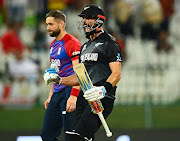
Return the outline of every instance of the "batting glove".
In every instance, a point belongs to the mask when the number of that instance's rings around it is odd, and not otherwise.
[[[54,68],[56,72],[59,72],[59,69],[57,64],[56,63],[52,63],[50,67],[50,68]]]
[[[85,95],[83,95],[86,100],[91,102],[94,101],[104,98],[105,94],[106,94],[106,90],[104,86],[99,86],[101,87],[94,87],[91,89],[87,90],[84,94]]]
[[[62,80],[61,76],[60,78],[58,74],[58,72],[54,69],[56,68],[50,68],[46,70],[45,71],[43,77],[46,85],[52,84],[53,83],[60,84]]]

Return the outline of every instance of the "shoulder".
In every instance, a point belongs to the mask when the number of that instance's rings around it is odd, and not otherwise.
[[[87,46],[91,44],[91,41],[90,40],[86,42],[81,46],[81,52],[83,52],[86,48]]]
[[[116,42],[116,39],[110,34],[106,31],[104,33],[104,37],[107,41]]]
[[[75,43],[80,44],[80,42],[77,38],[72,35],[68,33],[67,33],[64,38],[65,42],[68,43],[74,43],[77,44]]]
[[[105,39],[108,43],[108,45],[113,46],[119,46],[120,48],[120,45],[116,39],[116,38],[112,36],[112,35],[107,32],[105,32]]]
[[[64,38],[65,44],[65,48],[66,52],[69,52],[70,54],[76,52],[80,51],[81,45],[80,41],[72,35],[67,33]]]

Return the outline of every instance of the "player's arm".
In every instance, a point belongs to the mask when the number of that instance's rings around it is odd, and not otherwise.
[[[74,41],[72,40],[68,42],[69,48],[68,47],[66,51],[68,55],[70,58],[71,58],[73,66],[79,63],[79,56],[81,45],[82,44],[78,41]],[[79,82],[77,77],[75,73],[74,75],[73,75],[66,77],[62,78],[62,80],[61,84],[68,86],[79,86]]]
[[[116,84],[120,81],[121,77],[121,62],[112,62],[110,63],[109,64],[110,68],[112,72],[110,76],[109,77],[106,82],[107,82],[111,83],[113,87],[117,85]]]
[[[45,71],[43,76],[44,78],[45,83],[48,85],[53,83],[60,84],[58,85],[62,84],[68,86],[79,86],[79,84],[77,76],[75,74],[67,77],[59,77],[58,73],[59,71],[58,66],[55,64],[51,64],[51,68],[50,68],[46,70]],[[72,61],[74,64],[78,63],[77,59],[78,60],[77,58],[76,60]]]
[[[62,80],[61,84],[68,86],[79,86],[79,82],[77,77],[75,73],[74,75],[73,75],[66,77],[62,77]]]
[[[121,57],[121,49],[118,43],[111,41],[113,42],[109,42],[109,44],[107,46],[107,52],[109,64],[109,66],[111,70],[111,74],[103,85],[105,87],[106,91],[106,92],[110,92],[116,85],[120,80],[121,78],[121,60],[122,62]]]
[[[119,62],[113,62],[109,63],[110,68],[112,72],[110,76],[109,76],[107,80],[103,85],[99,87],[95,87],[86,91],[84,95],[85,99],[92,102],[93,101],[95,101],[104,97],[106,93],[110,92],[113,88],[118,83],[121,78],[121,63]]]
[[[67,101],[66,110],[68,112],[73,112],[76,108],[76,104],[77,98],[79,94],[79,92],[80,86],[73,86],[71,91],[70,96]],[[75,60],[72,61],[73,66],[79,63],[79,59],[77,59]],[[63,78],[62,81],[63,83]]]
[[[47,108],[53,94],[53,84],[51,84],[49,95],[49,96],[45,102],[44,105],[46,110]]]

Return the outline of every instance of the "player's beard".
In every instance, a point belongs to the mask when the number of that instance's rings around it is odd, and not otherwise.
[[[94,34],[96,31],[95,25],[93,25],[85,24],[84,27],[84,31],[86,35],[86,38],[89,39],[90,39],[90,36]]]
[[[58,29],[56,30],[51,33],[49,31],[49,35],[52,37],[56,37],[62,32],[60,31],[62,30]]]

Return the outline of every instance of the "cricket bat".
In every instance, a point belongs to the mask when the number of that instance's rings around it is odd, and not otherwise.
[[[84,92],[89,89],[93,88],[93,85],[89,76],[83,63],[80,63],[74,66],[73,67],[74,71],[76,74],[78,78],[80,85],[80,86],[83,91]],[[102,113],[102,112],[104,109],[102,104],[100,100],[99,100],[92,102],[88,101],[89,104],[91,108],[93,113],[98,115],[106,132],[107,137],[111,137],[112,135],[112,133],[109,128],[106,122]]]

